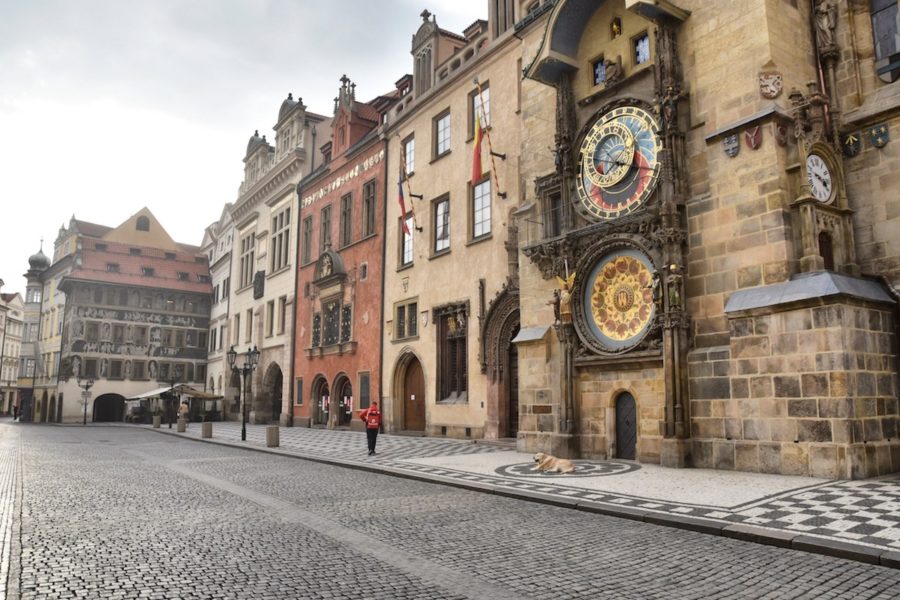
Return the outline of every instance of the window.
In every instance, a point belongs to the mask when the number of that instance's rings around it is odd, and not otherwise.
[[[399,340],[411,338],[418,336],[417,323],[417,300],[412,300],[395,306],[394,330],[394,339]]]
[[[376,181],[372,180],[364,184],[363,189],[363,198],[362,233],[362,237],[367,237],[375,234],[376,211]]]
[[[646,32],[633,39],[634,51],[634,61],[636,65],[640,65],[650,61],[650,41],[649,36]]]
[[[85,340],[89,342],[94,342],[99,341],[99,323],[92,321],[88,321],[85,325]]]
[[[219,327],[218,344],[218,350],[222,350],[224,346],[226,337],[225,330],[225,326],[223,325]]]
[[[123,362],[120,360],[110,360],[110,368],[109,377],[112,379],[122,379],[122,370]]]
[[[234,316],[233,344],[236,345],[240,343],[240,327],[241,319],[239,313]]]
[[[141,361],[135,361],[132,366],[132,379],[146,379],[145,370],[145,363]]]
[[[450,208],[448,196],[435,201],[433,208],[434,221],[433,225],[434,237],[434,253],[436,254],[448,250],[450,245],[450,227],[449,212]]]
[[[489,127],[491,122],[490,101],[490,87],[486,84],[482,84],[480,95],[477,89],[470,93],[469,112],[469,134],[470,138],[474,136],[475,118],[476,114],[480,114],[482,128]]]
[[[364,262],[360,264],[360,280],[363,281],[367,280],[368,276],[368,266],[367,262]]]
[[[317,347],[321,345],[321,313],[314,313],[313,318],[312,330],[311,337],[311,347]]]
[[[556,237],[561,234],[562,230],[561,226],[562,220],[562,203],[559,191],[554,192],[556,193],[551,193],[544,198],[544,213],[543,217],[544,229],[544,238]]]
[[[155,270],[154,272],[154,268],[145,266],[143,267],[142,268],[142,275],[146,277],[150,277],[154,276]]]
[[[120,265],[117,263],[107,263],[106,268],[107,266],[107,272],[111,272],[116,273],[120,272]]]
[[[266,319],[265,323],[266,331],[266,337],[272,337],[274,330],[274,312],[275,304],[274,300],[267,301],[266,310]]]
[[[287,207],[274,215],[272,219],[272,235],[270,245],[270,270],[274,272],[288,265],[289,261],[290,231],[290,207]]]
[[[186,272],[177,272],[177,279],[181,281],[184,281],[189,279],[189,274]]]
[[[493,0],[494,16],[493,20],[495,29],[494,33],[494,37],[499,36],[513,26],[514,22],[514,4],[513,0]]]
[[[135,326],[132,332],[132,337],[134,345],[142,346],[147,344],[147,327]]]
[[[245,330],[245,341],[249,343],[252,339],[253,312],[251,308],[246,311]]]
[[[340,303],[336,300],[324,302],[322,314],[323,322],[323,346],[337,344],[339,340],[340,316]]]
[[[341,197],[340,236],[340,247],[349,246],[352,241],[352,194],[347,194]]]
[[[296,383],[295,404],[299,405],[303,405],[303,378],[301,377],[296,378]]]
[[[175,253],[169,252],[165,252],[164,254],[165,260],[170,260],[174,261],[177,258]]]
[[[884,82],[892,82],[900,78],[900,29],[900,15],[898,15],[898,0],[872,0],[870,6],[877,74]]]
[[[411,214],[410,214],[401,219],[401,223],[405,221],[406,225],[406,230],[404,231],[402,224],[400,225],[399,229],[401,237],[400,244],[400,265],[403,266],[411,265],[413,261],[413,236],[414,222]]]
[[[313,224],[311,215],[303,219],[302,238],[301,261],[302,265],[309,263],[311,259],[311,243]]]
[[[435,310],[434,319],[438,329],[437,349],[438,353],[438,375],[437,380],[439,400],[451,400],[466,399],[467,383],[467,313],[465,306],[457,305]]]
[[[286,303],[287,299],[286,295],[279,298],[277,333],[282,335],[285,331],[286,323],[287,308]]]
[[[140,248],[130,248],[129,251],[130,255],[134,256],[138,256],[142,254]]]
[[[434,143],[434,157],[439,157],[450,151],[450,114],[449,110],[434,119],[433,133]]]
[[[491,184],[490,179],[487,179],[474,186],[472,196],[472,238],[474,239],[487,235],[491,233]]]
[[[362,409],[368,408],[370,404],[370,373],[366,372],[359,372],[358,377],[359,403],[359,408]]]
[[[213,327],[210,332],[210,337],[209,352],[214,352],[217,348],[217,330]]]
[[[120,344],[125,342],[125,326],[120,324],[114,324],[112,328],[112,336],[113,342]]]
[[[150,222],[148,217],[144,216],[140,216],[136,221],[136,230],[141,231],[149,231],[150,226]]]
[[[211,283],[211,277],[208,275],[202,274],[198,274],[197,277],[198,282],[203,283]]]
[[[251,284],[253,276],[255,249],[255,231],[241,238],[240,245],[240,287],[243,288]]]
[[[593,73],[592,81],[593,85],[599,85],[605,83],[606,79],[606,68],[603,56],[602,55],[592,63],[592,75]]]
[[[319,248],[319,253],[322,253],[331,246],[331,205],[323,207],[321,211]]]
[[[345,305],[341,308],[340,323],[340,342],[343,343],[349,342],[351,338],[352,328],[352,309],[351,305]]]
[[[103,243],[96,243],[95,245],[95,249],[99,251],[106,251],[108,247],[107,244]]]
[[[404,162],[406,175],[413,175],[415,168],[415,140],[414,136],[411,136],[402,143],[403,147],[402,155]]]

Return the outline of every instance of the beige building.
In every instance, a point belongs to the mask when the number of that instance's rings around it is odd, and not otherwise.
[[[207,227],[201,246],[203,252],[208,258],[212,289],[212,296],[208,340],[207,379],[205,391],[214,394],[223,394],[231,378],[231,370],[227,362],[226,354],[229,348],[229,314],[232,265],[232,248],[234,241],[234,231],[230,213],[231,203],[225,205],[218,220]],[[225,398],[218,409],[223,413],[223,418],[234,418],[234,398]]]
[[[24,325],[24,301],[20,293],[0,293],[0,413],[7,414],[12,414],[14,405],[18,406],[16,398],[18,390],[17,386]],[[5,283],[0,278],[0,290]]]
[[[386,429],[424,431],[430,435],[481,438],[515,437],[518,425],[515,348],[509,344],[519,327],[516,239],[511,212],[519,205],[520,126],[519,121],[520,41],[514,36],[512,13],[491,14],[488,21],[477,20],[460,35],[439,28],[436,17],[424,10],[422,23],[412,40],[413,74],[398,81],[402,99],[389,113],[387,182],[390,200],[387,205],[384,299],[385,329],[382,384]],[[480,108],[492,142],[482,141],[482,169],[473,175],[475,114]],[[401,216],[398,186],[402,186],[406,214]]]
[[[231,223],[219,222],[232,240],[229,293],[225,296],[230,327],[227,340],[213,355],[217,359],[233,345],[240,355],[255,347],[261,352],[259,363],[248,385],[248,420],[257,423],[279,422],[290,425],[291,365],[296,263],[297,200],[296,186],[300,179],[323,162],[320,146],[329,140],[317,138],[317,132],[330,132],[330,119],[308,111],[300,98],[296,100],[289,94],[279,108],[274,146],[256,132],[249,140],[244,159],[244,176],[237,199],[229,210]],[[224,389],[227,414],[240,418],[241,377],[234,375]]]
[[[896,1],[863,3],[834,0],[725,3],[622,0],[587,2],[570,0],[538,5],[519,26],[527,77],[522,89],[523,179],[535,182],[522,206],[521,294],[524,336],[520,336],[521,450],[543,449],[574,456],[631,458],[652,463],[845,478],[872,476],[900,470],[900,444],[897,440],[897,290],[900,286],[900,201],[897,194],[898,147],[889,134],[897,128],[900,100]],[[545,304],[560,289],[557,315]]]

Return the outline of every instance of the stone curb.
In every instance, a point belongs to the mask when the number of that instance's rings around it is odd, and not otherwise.
[[[309,456],[277,448],[258,447],[222,440],[180,436],[175,430],[148,429],[148,431],[170,435],[186,440],[224,446],[382,474],[413,480],[447,486],[604,515],[745,541],[829,556],[892,568],[900,570],[900,552],[894,550],[874,548],[823,538],[819,538],[786,531],[718,521],[694,517],[656,512],[624,506],[616,506],[539,492],[509,488],[437,475],[429,475],[402,471],[385,465],[340,459]]]

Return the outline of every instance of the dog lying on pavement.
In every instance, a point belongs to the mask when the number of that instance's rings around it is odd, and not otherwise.
[[[571,473],[575,471],[575,467],[571,460],[558,458],[548,454],[537,452],[533,458],[535,463],[538,463],[530,470],[535,471],[564,473]]]

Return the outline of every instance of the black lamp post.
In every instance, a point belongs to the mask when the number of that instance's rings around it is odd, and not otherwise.
[[[95,382],[93,378],[90,378],[82,383],[81,376],[76,377],[77,385],[85,390],[82,394],[83,412],[83,425],[86,425],[86,418],[87,406],[91,396],[90,391],[89,391]]]
[[[176,381],[174,374],[171,374],[169,380],[170,378],[170,390],[169,405],[174,404],[176,400],[175,397],[174,389]],[[172,409],[165,411],[167,412],[168,428],[171,429],[172,427]],[[177,412],[178,407],[176,403],[175,408]]]
[[[242,422],[241,437],[242,441],[246,441],[247,400],[248,378],[256,367],[258,363],[260,353],[256,346],[244,353],[244,363],[239,367],[235,365],[238,354],[233,345],[227,353],[228,363],[233,372],[240,372],[242,375],[243,394],[242,392]]]

